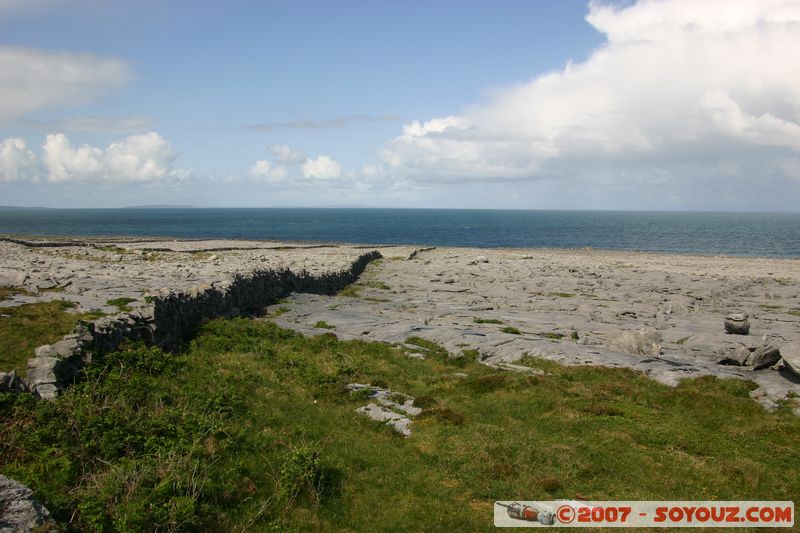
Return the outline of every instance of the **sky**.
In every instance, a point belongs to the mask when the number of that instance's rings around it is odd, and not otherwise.
[[[719,211],[797,211],[800,204],[800,0],[642,0],[634,1],[516,0],[358,1],[0,0],[0,205],[63,207],[117,207],[135,205],[186,205],[215,207],[330,206],[549,209],[710,210]]]

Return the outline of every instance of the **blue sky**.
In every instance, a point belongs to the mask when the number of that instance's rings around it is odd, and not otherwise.
[[[0,101],[0,200],[0,204],[78,207],[166,204],[214,206],[344,205],[436,207],[770,210],[796,210],[800,180],[800,89],[797,76],[800,9],[791,1],[736,2],[672,0],[590,4],[584,1],[282,2],[0,0]]]

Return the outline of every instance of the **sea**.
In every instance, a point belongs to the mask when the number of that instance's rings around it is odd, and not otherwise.
[[[219,238],[280,240],[319,243],[402,244],[437,246],[525,248],[587,248],[674,253],[796,258],[800,257],[800,213],[646,212],[622,211],[498,210],[327,208],[154,208],[76,209],[4,208],[0,210],[0,235],[101,236],[169,237],[185,239]]]

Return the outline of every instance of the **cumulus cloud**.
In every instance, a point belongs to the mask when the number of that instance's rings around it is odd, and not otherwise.
[[[326,155],[321,155],[314,159],[308,159],[302,166],[302,170],[303,176],[307,179],[329,180],[338,179],[342,173],[342,168],[340,164]]]
[[[104,149],[86,145],[75,148],[64,134],[48,134],[42,147],[43,153],[43,162],[48,180],[52,182],[110,182],[114,183],[159,181],[173,174],[172,164],[176,156],[169,142],[154,131],[146,134],[129,136],[125,140],[113,143]]]
[[[311,183],[326,182],[332,183],[340,180],[343,176],[342,168],[340,164],[329,156],[321,155],[315,158],[309,158],[302,152],[286,145],[274,145],[269,148],[277,161],[264,159],[256,161],[250,168],[249,175],[253,180],[277,186],[290,187],[307,185]]]
[[[11,138],[0,141],[0,181],[14,181],[27,180],[35,178],[36,172],[36,157],[32,151],[28,149],[26,142],[20,138]]]
[[[635,184],[638,179],[687,181],[701,169],[750,168],[761,166],[777,170],[793,168],[786,158],[800,149],[800,0],[643,0],[624,7],[591,2],[586,20],[607,39],[584,63],[568,63],[563,69],[493,92],[486,104],[473,106],[456,115],[407,124],[400,135],[386,143],[381,155],[390,170],[399,177],[438,181],[540,179],[580,177]]]
[[[34,111],[55,106],[71,106],[89,102],[108,91],[124,86],[132,79],[132,70],[127,62],[120,59],[87,54],[12,46],[0,45],[0,125]]]
[[[269,160],[259,160],[251,166],[250,174],[254,179],[275,185],[283,183],[288,176],[288,170],[286,166],[278,165],[273,165]]]
[[[294,164],[303,162],[307,159],[306,155],[301,151],[293,149],[287,145],[276,144],[269,147],[272,154],[276,157],[278,161],[284,164]]]

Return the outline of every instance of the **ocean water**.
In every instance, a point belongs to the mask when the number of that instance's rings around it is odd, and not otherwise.
[[[132,208],[128,209],[0,209],[0,235],[144,236],[186,238],[230,238],[378,244],[407,244],[479,247],[506,247],[591,248],[675,253],[716,254],[774,257],[800,257],[800,213],[739,213],[486,210],[305,208]]]

